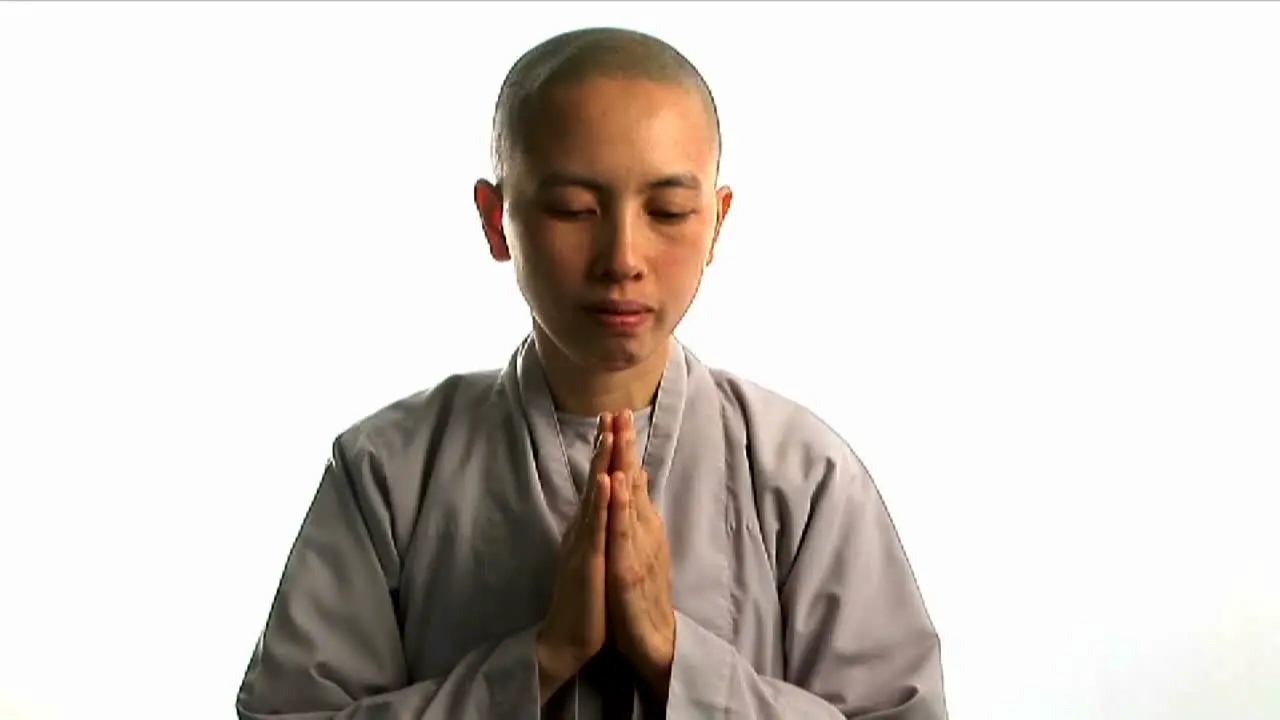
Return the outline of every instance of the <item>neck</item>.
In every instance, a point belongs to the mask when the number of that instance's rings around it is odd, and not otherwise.
[[[534,335],[535,344],[552,397],[558,411],[587,418],[605,412],[619,412],[625,409],[640,410],[651,404],[656,394],[666,368],[671,345],[669,338],[664,347],[636,365],[619,370],[602,370],[586,367],[567,357],[544,333],[536,331]]]

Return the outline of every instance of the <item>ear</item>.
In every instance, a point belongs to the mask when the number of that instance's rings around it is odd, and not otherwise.
[[[476,180],[474,188],[474,202],[480,218],[491,256],[495,261],[506,262],[512,258],[503,227],[504,201],[501,188],[484,179]]]
[[[723,223],[729,212],[732,203],[733,195],[731,188],[727,186],[722,186],[717,190],[716,197],[716,209],[717,213],[713,235],[705,263],[709,267],[714,257],[714,253]]]

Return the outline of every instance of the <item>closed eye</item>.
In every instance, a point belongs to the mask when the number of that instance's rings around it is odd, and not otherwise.
[[[557,220],[578,221],[592,218],[596,215],[596,211],[592,209],[547,208],[546,213]]]
[[[682,212],[662,210],[651,210],[649,214],[657,221],[665,223],[676,223],[684,221],[693,215],[693,211]]]

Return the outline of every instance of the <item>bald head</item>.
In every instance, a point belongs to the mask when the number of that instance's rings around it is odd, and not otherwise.
[[[715,133],[717,164],[719,155],[719,121],[713,97],[704,79],[695,67],[673,47],[661,40],[640,32],[611,28],[589,28],[564,33],[548,39],[526,52],[512,67],[502,85],[495,109],[492,140],[492,159],[496,181],[501,183],[528,138],[530,126],[537,120],[541,103],[550,90],[602,78],[641,80],[683,87],[696,94],[705,104]]]

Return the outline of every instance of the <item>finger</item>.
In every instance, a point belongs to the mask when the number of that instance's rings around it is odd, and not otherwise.
[[[637,511],[649,511],[653,507],[652,502],[649,497],[649,473],[641,469],[630,477],[635,478],[635,482],[631,484],[631,497],[635,499],[631,501],[631,505],[635,505]]]
[[[614,419],[611,413],[606,412],[599,415],[596,430],[595,447],[588,470],[588,478],[594,478],[599,474],[608,472],[608,464],[611,457],[614,438],[612,431]]]
[[[582,522],[589,517],[597,492],[593,482],[592,483],[589,475],[579,502],[578,513],[578,522]]]
[[[630,463],[630,472],[634,474],[639,472],[642,467],[642,461],[641,452],[638,434],[639,430],[635,423],[634,414],[629,413],[628,426],[630,441],[629,440],[628,456]]]
[[[616,539],[623,540],[630,537],[632,529],[630,511],[631,504],[628,489],[629,479],[621,472],[614,472],[611,478],[608,519],[609,529],[609,534]]]
[[[624,410],[613,415],[613,429],[616,433],[620,433],[626,428],[630,414],[630,410],[624,409]]]
[[[638,433],[633,423],[627,430],[627,437],[625,453],[626,463],[624,470],[630,478],[635,478],[641,469],[640,454],[638,439]]]
[[[600,553],[605,552],[609,526],[608,518],[611,492],[609,476],[604,473],[600,473],[593,476],[590,482],[591,488],[589,492],[592,498],[591,510],[588,522],[593,552]]]
[[[600,438],[607,432],[612,432],[615,421],[613,413],[607,412],[603,412],[598,417],[596,432],[596,440],[598,445]]]
[[[628,443],[627,438],[634,426],[631,411],[625,410],[615,418],[614,427],[615,440],[613,457],[610,470],[616,471],[629,472],[630,462],[628,455]]]
[[[597,438],[597,446],[590,465],[589,474],[592,478],[600,474],[608,474],[611,469],[612,458],[617,440],[616,434],[610,428],[599,434]]]
[[[628,506],[628,515],[633,528],[639,529],[643,510],[642,505],[645,501],[646,493],[642,490],[637,490],[640,485],[643,481],[643,471],[639,471],[627,476],[628,496],[629,501]]]

